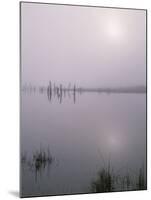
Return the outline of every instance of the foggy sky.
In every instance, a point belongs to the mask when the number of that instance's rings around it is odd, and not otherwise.
[[[68,6],[41,4],[22,3],[21,12],[21,38],[22,83],[45,84],[50,80],[60,83],[67,84],[70,82],[81,86],[90,87],[115,86],[122,86],[145,85],[146,79],[146,20],[146,12],[142,10],[114,9],[72,6]]]

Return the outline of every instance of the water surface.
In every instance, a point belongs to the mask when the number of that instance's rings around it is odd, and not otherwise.
[[[141,167],[145,174],[146,162],[146,93],[139,94],[131,93],[107,93],[87,92],[76,95],[76,100],[74,101],[72,93],[64,95],[61,102],[56,98],[49,99],[46,91],[29,93],[22,91],[21,120],[21,155],[22,159],[21,170],[21,175],[22,183],[21,187],[23,196],[48,194],[49,195],[76,193],[87,193],[92,192],[91,185],[97,178],[98,173],[101,168],[105,168],[110,165],[115,174],[122,177],[128,174],[132,177],[134,183],[137,181],[139,171]],[[40,154],[45,156],[45,160],[35,163],[33,157]],[[117,184],[113,191],[122,190],[121,184]],[[51,157],[51,162],[47,162],[47,157]],[[131,185],[130,189],[138,189]],[[123,187],[123,191],[128,188]]]

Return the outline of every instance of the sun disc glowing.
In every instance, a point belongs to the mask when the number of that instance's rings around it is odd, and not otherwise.
[[[119,38],[121,34],[120,26],[118,24],[114,23],[109,23],[107,28],[108,30],[107,29],[109,36],[110,36],[114,38]]]
[[[116,16],[110,16],[106,21],[104,29],[107,40],[109,40],[109,42],[121,42],[121,40],[124,41],[124,26],[121,21],[117,18],[114,17]]]

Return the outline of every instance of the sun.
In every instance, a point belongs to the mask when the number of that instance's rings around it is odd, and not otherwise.
[[[108,23],[107,26],[107,32],[108,36],[109,36],[113,39],[119,39],[119,37],[121,37],[122,32],[120,24],[119,24],[116,22],[112,21]]]
[[[125,33],[124,29],[125,31],[124,25],[120,19],[115,17],[116,16],[112,16],[111,18],[111,16],[107,18],[105,23],[104,25],[104,29],[106,40],[109,42],[114,42],[112,43],[116,42],[116,43],[124,41],[125,34],[124,31]]]

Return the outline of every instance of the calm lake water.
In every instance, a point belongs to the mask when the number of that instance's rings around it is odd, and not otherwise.
[[[110,94],[90,92],[86,92],[83,94],[78,94],[74,103],[71,95],[65,96],[61,103],[56,99],[49,100],[46,93],[38,93],[40,92],[30,93],[22,92],[21,117],[21,192],[23,196],[49,195],[77,193],[87,193],[91,192],[92,182],[96,180],[99,170],[105,168],[110,165],[115,174],[124,177],[127,173],[131,176],[133,180],[137,180],[139,168],[143,168],[145,174],[146,162],[146,94]],[[40,153],[45,157],[44,162],[34,162]],[[122,190],[121,186],[117,184],[113,191]],[[136,188],[131,185],[130,190]]]

